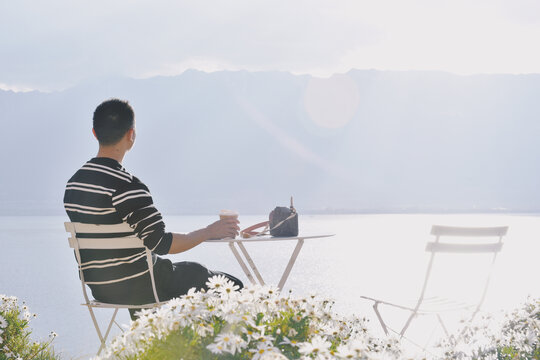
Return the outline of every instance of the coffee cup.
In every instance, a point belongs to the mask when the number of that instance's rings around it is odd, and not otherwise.
[[[229,218],[238,218],[238,212],[237,212],[233,210],[221,210],[219,214],[221,220]]]
[[[237,212],[233,210],[221,210],[219,214],[220,220],[229,219],[229,218],[238,219],[238,212]]]

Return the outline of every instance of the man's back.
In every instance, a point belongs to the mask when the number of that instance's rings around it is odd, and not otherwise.
[[[71,221],[76,222],[96,224],[115,224],[126,222],[134,229],[133,233],[138,235],[149,249],[158,254],[166,254],[169,250],[173,235],[165,232],[165,227],[161,215],[153,205],[152,199],[147,187],[135,177],[128,173],[116,160],[108,158],[93,158],[79,169],[67,183],[64,198],[64,206]],[[95,261],[94,266],[84,270],[85,279],[89,281],[111,281],[118,278],[133,276],[131,280],[106,285],[92,286],[92,291],[95,298],[104,301],[136,304],[152,301],[153,297],[150,286],[148,274],[137,276],[147,269],[143,248],[126,250],[82,250],[81,254],[83,262]],[[156,271],[160,279],[167,278],[172,269],[170,261],[156,258]],[[125,263],[113,270],[100,268],[99,261],[120,257]]]

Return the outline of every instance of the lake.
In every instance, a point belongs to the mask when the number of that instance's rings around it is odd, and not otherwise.
[[[435,214],[395,215],[378,215],[305,215],[300,217],[300,232],[336,234],[332,238],[306,240],[284,290],[300,295],[315,293],[335,299],[335,311],[343,315],[354,314],[370,318],[372,330],[378,334],[381,330],[368,301],[359,298],[364,295],[399,301],[417,296],[421,288],[429,256],[424,250],[426,242],[433,238],[429,235],[432,224],[471,226],[485,226],[506,225],[510,226],[503,249],[496,260],[484,309],[491,311],[515,308],[529,296],[540,297],[540,269],[538,258],[540,251],[540,215],[491,215],[439,215]],[[85,359],[95,354],[99,343],[87,309],[80,305],[83,300],[73,252],[69,247],[63,225],[67,217],[0,217],[0,293],[15,296],[24,301],[38,317],[31,322],[35,339],[45,339],[52,329],[59,334],[53,346],[65,359]],[[481,286],[477,283],[461,289],[473,274],[489,266],[490,259],[477,259],[469,255],[460,255],[456,258],[442,260],[435,287],[439,290],[463,297],[473,296]],[[291,242],[270,242],[247,245],[266,282],[277,284],[295,244]],[[239,276],[247,285],[248,281],[226,245],[205,243],[187,252],[168,256],[173,261],[197,261],[212,269],[221,270]],[[218,216],[164,216],[168,231],[187,232],[203,227],[216,220]],[[265,216],[240,216],[243,227],[265,220]],[[406,315],[389,312],[390,323],[397,328]],[[422,335],[431,324],[423,324],[410,331]],[[128,311],[120,311],[119,323],[129,323]]]

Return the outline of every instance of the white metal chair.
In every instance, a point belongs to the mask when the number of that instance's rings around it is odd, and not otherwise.
[[[374,302],[373,309],[385,333],[388,334],[390,329],[402,338],[414,318],[420,315],[435,315],[447,337],[448,331],[440,315],[444,312],[460,310],[472,311],[470,319],[474,318],[479,311],[486,297],[492,271],[497,255],[501,251],[503,243],[502,239],[507,233],[509,227],[456,227],[433,225],[431,235],[435,236],[435,241],[426,243],[426,251],[431,253],[421,292],[417,300],[411,305],[398,304],[366,296],[360,297]],[[484,285],[479,300],[476,304],[457,302],[448,298],[432,297],[425,297],[433,266],[435,255],[440,253],[459,254],[492,254]],[[384,321],[378,308],[380,304],[408,311],[410,314],[402,329],[398,332],[390,328]],[[442,242],[440,237],[451,238],[454,242],[450,241]],[[463,238],[466,242],[455,243],[456,238]],[[481,241],[473,242],[471,238],[486,238]]]
[[[65,230],[70,233],[69,242],[70,247],[74,249],[78,265],[80,278],[85,301],[82,305],[87,306],[98,335],[100,342],[100,346],[97,353],[99,355],[104,348],[113,323],[122,329],[115,320],[119,308],[132,309],[149,308],[156,307],[164,303],[159,301],[154,279],[152,254],[150,250],[144,246],[143,241],[134,234],[133,229],[127,224],[101,225],[65,222]],[[154,296],[155,298],[155,303],[139,305],[129,305],[105,303],[90,299],[87,293],[86,285],[99,284],[109,284],[123,281],[132,278],[146,274],[149,272]],[[94,268],[108,268],[134,261],[146,257],[148,269],[132,276],[105,281],[85,281],[83,270]],[[81,258],[80,249],[140,249],[140,252],[127,258],[115,258],[104,260],[96,260],[82,263]],[[96,319],[93,308],[108,308],[115,309],[104,335]],[[78,236],[83,233],[85,236]]]

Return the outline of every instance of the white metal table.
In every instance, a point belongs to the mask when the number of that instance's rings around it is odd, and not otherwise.
[[[288,263],[284,271],[278,284],[278,289],[282,289],[289,275],[301,249],[306,239],[314,239],[335,236],[332,234],[326,234],[324,235],[311,235],[292,237],[273,237],[268,235],[262,236],[256,236],[249,238],[234,238],[236,239],[227,238],[215,240],[207,240],[208,243],[228,243],[229,247],[234,255],[239,264],[249,280],[253,284],[266,285],[259,271],[252,258],[243,243],[253,243],[275,241],[289,241],[296,240],[297,244],[292,253]],[[246,261],[249,266],[246,265]]]

